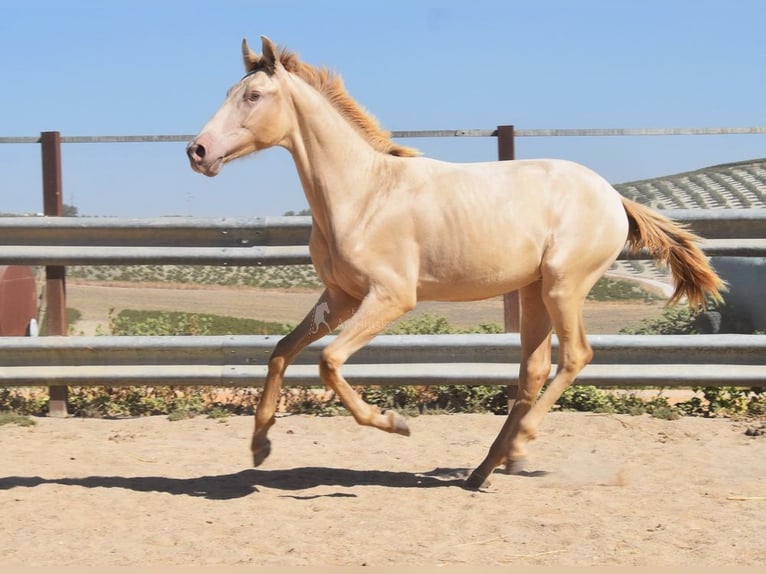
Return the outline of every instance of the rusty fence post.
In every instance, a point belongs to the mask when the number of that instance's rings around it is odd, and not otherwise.
[[[504,328],[506,332],[518,333],[520,329],[520,310],[519,295],[518,290],[504,294]],[[511,160],[515,159],[515,146],[514,125],[505,125],[497,127],[498,149],[498,161]]]
[[[44,216],[63,216],[63,194],[61,160],[61,149],[60,132],[53,132],[42,132],[40,140],[41,145],[43,196]],[[67,335],[65,266],[46,266],[45,292],[47,335]],[[69,389],[65,386],[49,386],[49,417],[68,417],[67,401]]]
[[[521,310],[518,290],[513,292],[505,293],[503,297],[503,313],[504,331],[511,333],[518,333],[520,330],[520,320]],[[515,137],[513,125],[504,125],[497,128],[498,155],[498,161],[511,160],[515,159]],[[510,412],[518,396],[518,385],[508,385],[507,389],[508,411]]]

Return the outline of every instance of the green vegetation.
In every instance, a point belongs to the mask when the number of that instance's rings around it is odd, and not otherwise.
[[[618,281],[610,279],[606,277],[601,277],[588,294],[588,300],[606,301],[642,300],[647,302],[659,300],[659,297],[644,290],[636,283],[625,281]]]
[[[47,413],[47,394],[46,389],[29,389],[10,387],[0,388],[0,414],[25,416],[32,415],[37,416]]]
[[[79,310],[71,308],[66,308],[66,315],[67,325],[73,325],[81,319],[81,314]],[[45,315],[40,329],[39,336],[48,336],[48,326],[47,315]]]
[[[291,288],[304,288],[319,289],[322,285],[311,265],[279,266],[193,266],[171,265],[135,265],[131,266],[73,266],[67,268],[68,277],[91,281],[128,282],[135,283],[169,283],[235,286],[282,289]]]
[[[290,324],[207,314],[194,313],[123,310],[116,315],[110,312],[109,321],[109,327],[112,334],[120,336],[138,336],[159,335],[172,336],[195,335],[199,336],[249,334],[253,335],[272,334],[287,334],[294,327]]]
[[[452,326],[446,318],[426,313],[421,315],[399,321],[396,324],[384,331],[385,334],[398,334],[402,335],[413,334],[453,334],[484,333],[488,334],[497,333],[502,333],[503,329],[499,324],[486,322],[482,323],[475,327],[466,329],[460,329]]]
[[[689,307],[680,305],[673,307],[667,307],[659,318],[643,320],[637,327],[629,328],[625,328],[620,331],[621,334],[647,334],[660,335],[683,334],[696,334],[697,332],[694,326],[694,320],[697,315],[694,310]]]
[[[0,426],[11,424],[15,424],[21,426],[32,426],[36,424],[34,420],[29,417],[30,416],[9,412],[0,412]]]

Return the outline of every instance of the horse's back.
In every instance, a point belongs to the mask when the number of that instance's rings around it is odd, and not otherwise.
[[[566,229],[591,233],[594,227],[608,229],[610,233],[619,235],[619,243],[624,243],[627,233],[627,219],[620,195],[604,178],[589,168],[571,161],[554,159],[539,159],[468,163],[448,163],[422,158],[420,181],[416,178],[415,193],[408,202],[418,211],[425,222],[429,220],[449,224],[457,231],[468,233],[472,237],[477,233],[489,240],[495,239],[493,232],[506,238],[509,231],[526,234],[548,234],[552,231],[560,232]]]
[[[422,296],[429,298],[465,298],[469,290],[479,299],[517,288],[538,279],[545,263],[563,273],[576,266],[594,268],[614,260],[625,242],[627,235],[627,220],[620,196],[607,181],[589,168],[570,161],[550,159],[454,164],[429,160],[410,159],[405,161],[422,163],[423,176],[411,198],[420,248]]]

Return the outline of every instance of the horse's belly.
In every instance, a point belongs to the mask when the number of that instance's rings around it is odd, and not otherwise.
[[[516,290],[535,281],[540,278],[540,258],[532,251],[518,257],[499,257],[490,261],[466,263],[462,265],[437,265],[429,272],[422,273],[418,285],[418,300],[457,301],[483,300]]]

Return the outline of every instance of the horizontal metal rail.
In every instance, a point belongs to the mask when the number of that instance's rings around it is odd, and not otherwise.
[[[311,216],[214,218],[184,217],[134,218],[88,217],[25,217],[0,217],[0,243],[4,245],[92,245],[99,246],[122,245],[223,247],[246,247],[256,245],[307,245],[311,231]],[[687,224],[693,231],[709,239],[766,238],[766,209],[698,210],[691,209],[659,210],[660,213],[679,223]]]
[[[282,265],[307,264],[311,262],[307,245],[311,234],[311,218],[304,216],[262,218],[199,218],[173,217],[138,219],[60,217],[16,217],[0,218],[0,264],[53,265],[118,265],[141,264],[242,265]],[[702,247],[709,256],[766,257],[766,209],[746,210],[671,210],[663,213],[705,237]],[[633,255],[623,252],[620,259],[650,259],[645,252]]]
[[[766,126],[752,126],[748,127],[658,128],[583,128],[533,129],[516,128],[514,136],[519,137],[601,137],[624,136],[675,136],[698,135],[755,135],[766,134]],[[64,136],[60,138],[61,143],[180,143],[185,143],[192,140],[197,134],[177,134],[173,135],[113,135],[91,136]],[[393,138],[476,137],[497,137],[498,129],[445,129],[441,130],[395,130],[391,132]],[[0,140],[0,144],[31,144],[40,143],[40,136],[2,136]]]
[[[237,248],[165,247],[140,247],[50,246],[0,246],[0,265],[54,265],[58,266],[81,265],[169,265],[270,266],[311,264],[311,259],[308,246],[280,246]],[[734,240],[705,240],[702,244],[703,251],[710,256],[751,257],[766,257],[766,239]],[[618,258],[622,260],[643,260],[652,259],[648,252],[643,251],[633,254],[623,251]]]
[[[0,217],[0,244],[24,246],[90,246],[103,247],[127,245],[153,247],[216,247],[229,248],[238,247],[308,245],[311,229],[311,216],[271,217],[205,218],[195,217],[125,218],[99,217],[28,217]],[[764,222],[766,222],[766,210],[764,210]]]
[[[311,263],[308,247],[300,246],[281,246],[238,248],[168,247],[122,247],[112,246],[106,247],[84,246],[0,246],[0,264],[9,265],[50,265],[59,266],[82,265],[180,265],[261,266],[298,265]]]
[[[258,386],[263,383],[270,354],[279,336],[208,336],[204,337],[54,337],[36,338],[0,337],[0,386],[99,385],[171,384],[176,385]],[[595,354],[593,362],[578,377],[578,383],[606,386],[766,386],[766,335],[687,335],[665,336],[639,335],[595,335],[588,337]],[[513,384],[517,381],[520,344],[519,334],[490,335],[382,335],[352,357],[343,370],[353,384],[364,385]],[[308,347],[287,371],[286,384],[299,386],[320,384],[317,366],[322,349],[335,338],[328,336]]]

